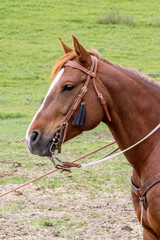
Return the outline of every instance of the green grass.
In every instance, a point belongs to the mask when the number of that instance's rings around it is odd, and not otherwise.
[[[59,236],[60,234],[62,238],[67,237],[67,240],[70,235],[71,237],[71,234],[75,234],[78,233],[80,228],[87,227],[88,224],[85,222],[72,220],[72,216],[70,215],[68,216],[64,216],[64,217],[60,219],[55,217],[49,218],[43,217],[36,219],[33,220],[32,223],[34,226],[39,227],[50,227],[55,231],[53,232],[58,233]]]
[[[17,118],[21,118],[25,117],[25,115],[20,113],[0,113],[0,120],[13,119]]]
[[[68,228],[72,226],[75,226],[73,227],[78,228],[83,226],[87,226],[87,223],[81,222],[74,222],[72,221],[70,216],[68,217],[69,216],[65,217],[64,217],[60,219],[58,218],[53,217],[49,219],[47,218],[41,217],[43,218],[34,219],[34,222],[33,220],[34,225],[41,226],[41,227],[44,226],[42,227],[49,225],[47,226],[51,225],[55,227],[53,228],[57,228],[55,229],[57,230],[61,229],[62,226],[67,226]],[[50,224],[47,223],[52,223]]]
[[[90,215],[92,218],[99,218],[101,215],[99,213],[95,212],[91,212]]]
[[[24,183],[30,180],[26,177],[22,176],[8,176],[0,179],[0,184],[9,184],[7,183],[17,184],[21,185],[21,183]]]
[[[134,26],[135,24],[134,18],[132,16],[122,15],[118,14],[120,13],[110,12],[112,13],[108,13],[103,15],[98,18],[97,22],[100,24],[114,25],[118,24],[116,25],[119,25]]]
[[[19,211],[23,210],[22,209],[22,206],[18,204],[10,204],[12,205],[8,205],[2,208],[0,208],[0,212],[3,212],[1,213],[6,212]]]
[[[75,34],[83,46],[89,50],[93,48],[97,49],[102,55],[106,59],[119,63],[119,64],[136,68],[146,73],[159,73],[160,51],[160,20],[159,16],[160,6],[160,2],[156,0],[150,1],[123,0],[77,1],[69,2],[65,0],[58,1],[52,0],[39,1],[25,0],[16,0],[12,1],[6,0],[0,2],[0,19],[1,23],[0,34],[0,160],[1,172],[6,171],[12,172],[13,175],[4,177],[0,179],[0,184],[20,184],[30,180],[30,174],[32,170],[32,177],[36,177],[45,172],[50,171],[53,167],[51,163],[48,159],[34,156],[29,153],[25,144],[19,141],[25,137],[26,131],[35,113],[41,104],[49,86],[49,79],[50,71],[56,60],[63,54],[58,38],[61,37],[68,45],[72,46],[71,41],[71,36]],[[39,181],[35,184],[44,189],[48,187],[54,190],[62,185],[66,184],[66,190],[70,195],[68,184],[76,183],[79,186],[90,189],[90,195],[93,200],[99,194],[104,191],[114,192],[115,188],[125,191],[129,189],[129,180],[131,173],[131,169],[129,165],[122,156],[111,161],[83,170],[74,170],[71,179],[66,172],[62,175],[57,173],[53,176],[47,177]],[[62,158],[69,161],[106,144],[107,137],[111,138],[108,130],[106,126],[102,124],[97,128],[74,139],[64,145],[63,148]],[[101,153],[97,153],[92,157],[88,157],[85,161],[90,161],[106,154],[106,150]],[[16,173],[15,171],[14,162],[21,163],[22,167],[18,168]],[[43,226],[45,220],[37,220],[38,226]],[[159,77],[155,76],[155,80],[159,81]],[[96,215],[91,213],[92,217],[96,217]],[[52,219],[54,225],[56,220]],[[58,197],[62,200],[62,195]],[[42,163],[46,164],[39,166]]]

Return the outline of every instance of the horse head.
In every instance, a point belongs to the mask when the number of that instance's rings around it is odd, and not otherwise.
[[[60,39],[61,44],[65,53],[65,55],[60,58],[53,68],[52,72],[52,76],[54,79],[42,104],[32,121],[27,131],[26,138],[30,152],[42,156],[50,156],[50,149],[58,129],[60,131],[64,129],[61,129],[62,123],[67,123],[67,130],[65,136],[62,141],[66,141],[78,135],[84,131],[95,128],[105,117],[104,111],[100,103],[97,99],[97,95],[93,83],[91,76],[89,76],[91,67],[92,67],[93,57],[91,53],[85,50],[75,37],[73,35],[73,41],[74,49],[70,48]],[[100,89],[104,88],[98,78],[98,72],[97,70],[96,83]],[[75,103],[77,99],[83,91],[85,90],[82,97]],[[87,80],[87,87],[83,88]],[[84,118],[81,120],[76,120],[76,118]],[[68,115],[70,111],[72,112],[68,118]],[[72,64],[79,67],[70,66]],[[74,111],[70,110],[75,107]],[[69,60],[70,64],[67,64]]]

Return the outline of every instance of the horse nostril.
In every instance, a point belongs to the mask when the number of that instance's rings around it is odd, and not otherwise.
[[[39,141],[40,137],[40,132],[36,130],[32,132],[30,139],[31,144],[35,144],[34,145]]]

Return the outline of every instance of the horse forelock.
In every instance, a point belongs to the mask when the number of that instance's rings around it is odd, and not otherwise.
[[[58,73],[62,68],[67,61],[70,60],[74,59],[77,55],[76,55],[75,51],[70,52],[68,53],[63,56],[61,56],[53,67],[51,73],[51,79],[53,80]],[[101,59],[102,58],[100,54],[97,50],[93,50],[88,52],[90,53],[90,54],[95,56],[99,59]]]
[[[54,79],[55,77],[62,68],[67,61],[70,60],[71,60],[76,57],[76,55],[75,51],[71,51],[73,52],[70,52],[59,58],[55,65],[53,67],[51,73],[51,79]]]

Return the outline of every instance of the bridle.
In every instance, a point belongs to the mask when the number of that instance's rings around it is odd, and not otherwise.
[[[87,92],[87,88],[90,81],[92,78],[93,85],[98,98],[100,102],[104,109],[106,115],[108,119],[108,121],[112,121],[109,113],[108,110],[106,101],[105,101],[102,93],[98,90],[95,79],[96,79],[96,76],[98,64],[97,58],[95,56],[91,56],[92,61],[90,70],[87,69],[82,66],[76,62],[75,61],[71,61],[69,60],[65,65],[64,63],[64,67],[69,67],[77,69],[87,74],[87,78],[79,94],[72,105],[64,119],[59,128],[57,128],[54,137],[50,146],[51,160],[54,164],[56,168],[62,169],[62,171],[69,171],[71,170],[67,170],[71,167],[81,167],[95,164],[111,158],[127,151],[139,144],[149,137],[160,128],[160,124],[159,124],[147,135],[142,139],[128,148],[116,154],[111,157],[104,157],[104,158],[89,164],[82,164],[70,163],[64,162],[59,159],[56,154],[56,150],[59,154],[61,151],[61,145],[64,141],[66,136],[67,131],[68,123],[70,119],[81,102],[84,96]],[[135,186],[131,177],[131,184],[132,190],[139,198],[141,205],[141,224],[142,226],[143,211],[143,207],[145,210],[147,205],[146,194],[150,188],[151,188],[160,181],[160,172],[158,172],[158,173],[154,175],[148,180],[147,180],[141,188],[139,188]],[[61,165],[57,165],[55,161],[56,160],[60,161]]]
[[[92,79],[94,88],[98,98],[102,106],[109,121],[111,121],[111,118],[109,113],[108,110],[106,101],[105,101],[102,93],[98,90],[95,79],[96,79],[97,68],[98,66],[98,61],[96,57],[95,56],[91,56],[92,61],[91,64],[90,70],[89,70],[78,63],[74,61],[68,60],[64,65],[64,67],[69,67],[77,69],[87,74],[87,78],[83,86],[80,91],[80,92],[74,101],[63,121],[60,125],[59,128],[57,128],[51,143],[50,148],[51,157],[50,158],[56,167],[58,166],[55,163],[54,158],[62,163],[64,163],[58,158],[56,153],[61,153],[61,146],[65,139],[67,131],[69,121],[81,102],[84,96],[87,92],[88,86],[91,79]]]
[[[98,90],[95,79],[96,79],[96,76],[98,64],[97,58],[95,56],[91,56],[92,61],[90,70],[87,69],[82,66],[76,62],[74,61],[70,61],[70,60],[64,64],[64,67],[69,67],[77,69],[87,74],[87,78],[79,94],[72,105],[64,119],[59,128],[57,128],[54,137],[50,146],[51,160],[54,164],[56,168],[60,168],[67,171],[68,168],[73,167],[82,167],[82,165],[86,166],[94,164],[96,164],[105,160],[110,159],[108,156],[98,160],[92,163],[86,164],[81,164],[83,165],[72,163],[71,165],[62,161],[58,158],[56,153],[60,153],[61,151],[61,145],[64,141],[66,136],[67,131],[68,123],[70,119],[81,102],[84,96],[87,92],[87,88],[90,81],[92,78],[93,85],[98,98],[100,102],[104,109],[106,115],[108,119],[108,121],[112,121],[109,113],[108,110],[106,101],[105,101],[102,93]],[[156,174],[152,177],[140,188],[136,187],[133,182],[131,177],[131,184],[133,192],[138,196],[143,207],[146,209],[146,194],[149,189],[154,185],[159,182],[160,182],[160,173]],[[151,132],[142,139],[128,148],[112,156],[111,158],[127,151],[136,146],[142,142],[153,134],[160,128],[160,124],[158,124]],[[55,161],[53,160],[57,160],[60,161],[61,165],[57,165]]]

